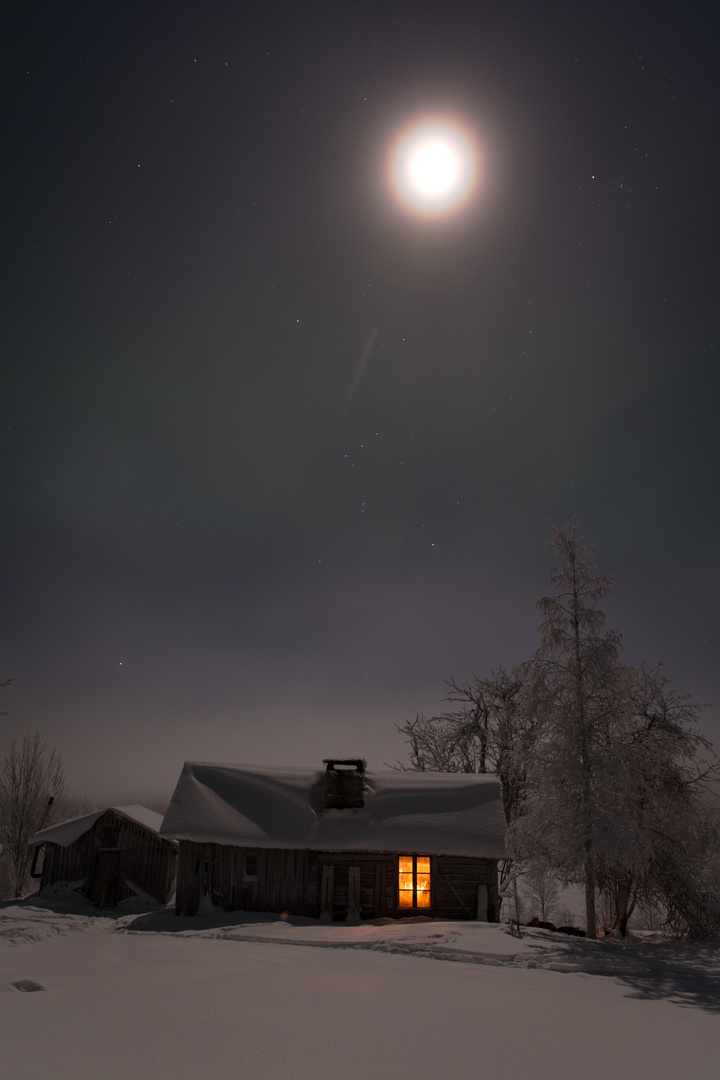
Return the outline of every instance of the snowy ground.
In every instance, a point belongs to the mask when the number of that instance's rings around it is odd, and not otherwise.
[[[14,1080],[115,1080],[144,1077],[160,1080],[227,1078],[309,1080],[479,1080],[486,1077],[639,1080],[714,1080],[720,1073],[720,944],[590,942],[540,930],[523,930],[521,938],[503,926],[430,920],[322,926],[311,920],[242,915],[178,918],[168,910],[104,917],[75,899],[0,904],[0,1074]]]

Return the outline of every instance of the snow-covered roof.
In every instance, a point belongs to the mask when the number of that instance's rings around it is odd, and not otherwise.
[[[422,772],[366,772],[364,776],[364,807],[356,809],[323,809],[324,770],[295,767],[268,767],[186,762],[160,831],[164,837],[247,847],[320,850],[325,851],[411,852],[496,858],[504,857],[506,825],[502,809],[500,784],[493,776]]]
[[[51,842],[63,847],[69,846],[91,829],[95,822],[108,810],[112,810],[115,814],[143,827],[158,836],[163,819],[161,815],[139,804],[122,806],[113,806],[45,828],[34,835],[29,844],[36,845]]]

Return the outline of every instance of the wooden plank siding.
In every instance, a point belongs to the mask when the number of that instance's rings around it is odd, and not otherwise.
[[[203,897],[208,897],[213,905],[226,911],[239,910],[281,912],[287,910],[295,914],[310,914],[310,885],[309,852],[300,850],[250,849],[210,843],[198,843],[181,840],[176,891],[176,913],[195,915]],[[252,860],[253,872],[248,873],[248,857]]]
[[[121,819],[120,845],[121,852],[120,875],[122,880],[163,903],[168,901],[174,879],[177,850],[175,846],[128,820]]]
[[[59,882],[85,882],[92,870],[95,848],[92,835],[89,831],[68,847],[63,847],[53,843],[45,843],[44,848],[40,889]]]
[[[487,889],[487,921],[497,921],[499,916],[497,868],[497,860],[463,857],[435,856],[432,876],[433,892],[433,910],[450,919],[485,919],[485,914],[478,911],[478,887],[484,885]]]
[[[397,900],[393,897],[395,855],[383,853],[335,853],[313,852],[311,856],[311,871],[313,883],[322,881],[323,865],[333,865],[333,875],[332,916],[334,920],[344,920],[348,912],[350,900],[350,869],[360,869],[360,915],[362,919],[371,919],[394,912]],[[319,915],[320,905],[318,888],[318,903],[313,905],[313,914],[316,906]],[[313,888],[313,901],[317,891]]]
[[[118,882],[111,903],[117,903],[138,892],[149,896],[161,903],[167,902],[173,886],[177,850],[174,844],[156,835],[139,825],[107,810],[91,828],[73,843],[65,847],[49,842],[45,843],[40,885],[41,890],[47,886],[63,882],[83,883],[84,891],[89,895],[92,885],[98,851],[120,850]]]
[[[338,853],[297,850],[248,848],[180,840],[176,896],[176,914],[194,915],[205,897],[214,906],[227,911],[241,910],[300,915],[319,918],[322,912],[324,879],[326,892],[331,889],[332,920],[345,920],[349,910],[351,870],[359,872],[360,918],[365,919],[421,914],[463,920],[479,918],[498,921],[497,859],[436,856],[431,857],[432,908],[419,910],[398,908],[398,855],[390,853]],[[478,888],[485,886],[488,910],[478,913]]]

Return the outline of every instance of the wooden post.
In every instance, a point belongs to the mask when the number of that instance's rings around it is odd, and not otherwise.
[[[324,922],[331,922],[333,915],[334,872],[334,865],[329,863],[322,864],[321,909],[320,919]]]
[[[346,918],[346,923],[356,924],[360,922],[361,916],[361,872],[359,867],[350,867],[348,871],[348,910]]]
[[[37,865],[38,859],[42,845],[39,846],[35,845],[30,873],[30,876],[35,879],[42,877],[42,870],[37,873]],[[47,823],[51,808],[54,802],[54,796],[50,796],[48,800],[38,832],[43,830]],[[3,849],[0,845],[0,851]]]
[[[488,905],[488,889],[486,884],[480,884],[478,887],[478,896],[477,919],[479,921],[487,921],[488,917],[487,909]]]
[[[378,862],[375,869],[374,913],[375,918],[386,916],[387,912],[387,864]]]

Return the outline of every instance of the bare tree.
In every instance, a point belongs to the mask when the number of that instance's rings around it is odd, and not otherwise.
[[[497,776],[501,784],[503,810],[508,826],[522,814],[525,801],[528,761],[535,739],[535,722],[526,691],[527,664],[510,672],[501,667],[493,670],[484,678],[476,676],[470,681],[462,683],[453,678],[444,681],[449,691],[445,699],[460,707],[429,718],[419,713],[415,720],[396,727],[410,746],[410,767],[421,771],[430,770],[444,772],[491,773]],[[500,862],[500,896],[510,895],[515,879],[512,860],[506,859]]]
[[[431,718],[419,713],[415,720],[396,727],[410,746],[410,766],[414,769],[446,772],[493,773],[501,782],[503,807],[507,823],[511,824],[522,813],[527,772],[527,756],[534,743],[534,717],[528,709],[525,691],[526,670],[524,666],[508,672],[501,667],[490,672],[489,676],[462,683],[453,678],[444,681],[449,692],[444,700],[461,706]]]
[[[552,868],[542,861],[534,861],[526,867],[522,879],[525,893],[532,905],[534,915],[544,922],[551,922],[555,920],[558,910],[560,896],[558,879]]]
[[[0,834],[11,865],[13,897],[21,897],[32,855],[29,840],[43,824],[43,819],[50,799],[59,799],[65,794],[66,788],[60,755],[36,732],[32,736],[25,735],[19,747],[14,740],[0,771]]]
[[[9,685],[14,681],[15,681],[15,677],[11,677],[0,683],[0,687],[5,687]],[[6,716],[8,715],[6,711],[0,711],[0,716]]]

